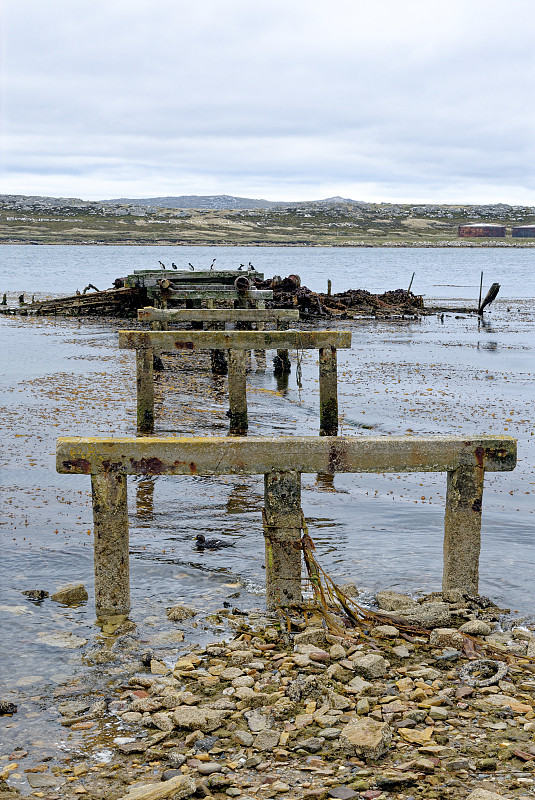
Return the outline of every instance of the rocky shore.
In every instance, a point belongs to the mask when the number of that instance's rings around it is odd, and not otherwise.
[[[177,800],[191,796],[252,800],[256,798],[365,800],[467,797],[473,800],[533,797],[535,778],[535,634],[522,626],[503,631],[504,612],[482,598],[433,595],[418,601],[390,591],[377,594],[377,605],[390,617],[340,636],[329,633],[319,612],[289,618],[223,609],[217,615],[225,619],[233,632],[228,640],[191,646],[171,665],[156,650],[140,652],[133,623],[123,623],[106,638],[104,646],[84,653],[89,662],[110,668],[107,685],[97,694],[56,699],[63,727],[86,734],[89,746],[56,762],[32,764],[31,752],[11,749],[5,740],[0,758],[0,800],[14,800],[19,791],[48,799],[84,797],[105,800]],[[199,616],[195,610],[177,605],[166,612],[176,626],[177,641],[192,631]],[[404,623],[429,627],[427,635],[405,633]]]

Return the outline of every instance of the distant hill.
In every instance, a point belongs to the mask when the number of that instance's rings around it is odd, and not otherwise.
[[[175,196],[148,198],[122,198],[100,201],[105,203],[125,204],[139,206],[186,209],[205,210],[260,209],[275,208],[279,203],[258,199],[236,197],[227,195],[187,196]]]
[[[215,195],[205,196],[188,195],[184,196],[176,196],[148,198],[121,198],[99,201],[103,203],[131,205],[142,207],[154,207],[201,210],[229,210],[240,209],[247,210],[313,206],[324,206],[346,204],[361,204],[360,202],[340,197],[333,197],[322,200],[308,201],[292,201],[286,202],[247,198],[225,195]]]

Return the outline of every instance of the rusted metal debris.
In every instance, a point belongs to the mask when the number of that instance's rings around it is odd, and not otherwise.
[[[291,275],[283,279],[277,278],[256,282],[256,287],[262,289],[273,289],[274,295],[273,300],[266,302],[266,308],[298,308],[302,318],[311,317],[329,317],[352,318],[355,313],[372,315],[381,314],[402,313],[417,314],[423,310],[423,298],[404,289],[391,290],[380,294],[374,294],[363,289],[351,289],[341,293],[316,293],[306,287],[300,285],[299,277]]]
[[[237,291],[233,285],[216,291],[213,286],[176,289],[175,282],[171,285],[165,276],[161,281],[154,271],[146,271],[148,276],[144,280],[130,281],[131,276],[116,279],[109,290],[89,292],[89,289],[96,289],[92,283],[86,286],[82,294],[25,304],[16,309],[2,305],[0,313],[79,316],[90,315],[125,317],[135,316],[138,309],[151,304],[158,306],[163,302],[167,308],[180,307],[191,302],[200,304],[204,301],[226,301],[236,305],[234,295]],[[374,294],[363,289],[351,289],[337,294],[317,293],[301,285],[299,276],[291,275],[282,279],[278,277],[262,281],[262,274],[257,272],[254,281],[241,274],[238,279],[249,283],[250,288],[244,292],[245,305],[264,303],[267,309],[298,309],[301,319],[330,318],[351,318],[357,314],[376,316],[404,313],[412,315],[423,313],[423,298],[403,289]],[[199,282],[203,276],[196,271],[192,277]],[[219,279],[218,273],[210,272],[211,280]],[[180,281],[180,273],[174,273],[173,280]]]

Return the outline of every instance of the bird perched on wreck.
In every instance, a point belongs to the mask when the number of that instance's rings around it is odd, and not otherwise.
[[[165,269],[165,266],[163,262],[159,261],[158,263],[159,263],[161,267]]]
[[[188,261],[188,265],[190,269],[190,270],[194,271],[194,266],[190,263]]]
[[[208,549],[212,550],[219,549],[226,547],[234,546],[234,542],[227,542],[217,539],[206,539],[204,535],[198,534],[196,537],[196,548],[200,550]]]
[[[241,271],[243,269],[244,265],[243,263],[239,265],[238,270],[239,271]]]
[[[171,265],[172,267],[172,268],[176,270],[179,268],[177,266],[173,261]]]
[[[256,271],[254,266],[253,266],[251,262],[248,262],[248,266],[251,271]]]
[[[214,258],[210,266],[210,269],[213,270],[214,268],[214,266],[216,262],[216,258]]]

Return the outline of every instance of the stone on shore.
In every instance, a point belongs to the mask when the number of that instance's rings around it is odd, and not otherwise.
[[[475,620],[470,620],[464,623],[459,629],[460,632],[468,634],[475,636],[486,636],[490,635],[492,629],[490,625],[485,622],[481,620],[473,619]]]
[[[378,759],[387,752],[392,736],[392,732],[388,724],[373,719],[369,717],[364,718],[349,722],[342,730],[340,737],[341,743],[350,745],[354,748],[356,756],[362,756],[367,760],[374,761]]]
[[[181,775],[162,782],[145,784],[136,786],[132,786],[126,794],[121,796],[118,800],[178,800],[193,795],[196,790],[195,780],[189,775]]]
[[[88,600],[88,595],[87,591],[82,583],[76,584],[69,584],[59,588],[55,593],[50,596],[51,600],[68,606],[78,604]]]
[[[182,728],[195,731],[199,730],[203,732],[208,733],[219,727],[230,712],[228,711],[222,711],[201,707],[196,707],[184,705],[176,708],[173,714],[172,719],[176,726]]]
[[[500,794],[481,788],[476,788],[467,796],[466,800],[509,800],[504,795]]]
[[[374,654],[367,654],[369,655],[360,656],[353,660],[354,670],[357,674],[362,676],[367,679],[373,679],[383,676],[386,672],[388,667],[388,663],[382,656]]]
[[[430,629],[450,627],[451,617],[448,603],[434,602],[427,603],[417,604],[399,609],[395,615],[396,619],[402,619],[408,623]]]
[[[167,609],[166,614],[169,620],[174,621],[183,621],[193,617],[198,613],[193,609],[183,605],[176,605]]]
[[[377,593],[375,598],[377,603],[380,608],[386,611],[395,611],[402,608],[413,607],[419,604],[409,596],[404,594],[399,593],[392,590],[386,590]]]

